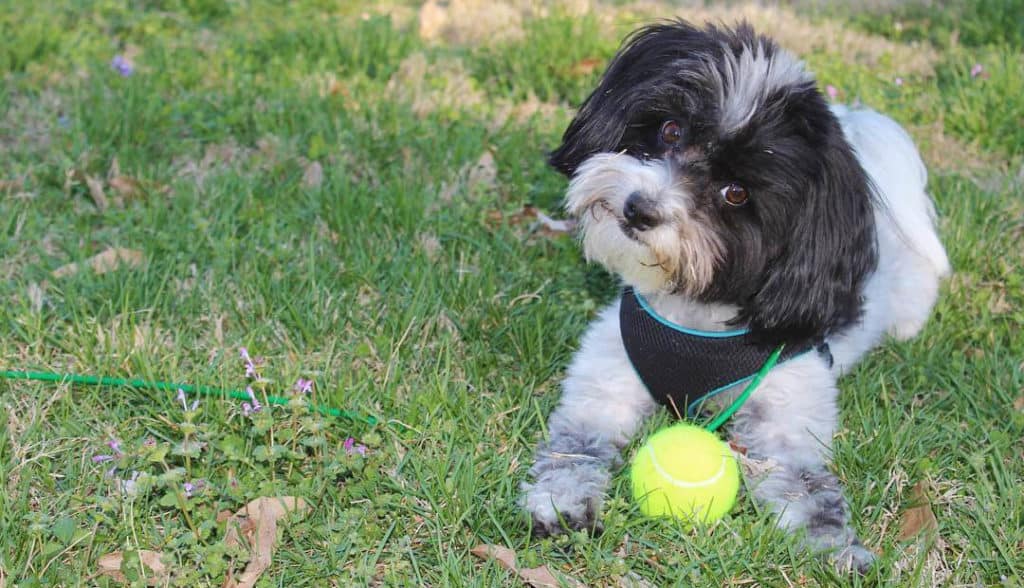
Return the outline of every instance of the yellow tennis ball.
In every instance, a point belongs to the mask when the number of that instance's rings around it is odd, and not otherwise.
[[[698,522],[709,523],[719,519],[733,507],[738,493],[740,477],[737,463],[729,447],[714,434],[702,428],[687,424],[677,424],[653,434],[635,455],[630,472],[633,497],[639,504],[641,512],[648,516],[674,516],[688,525]]]

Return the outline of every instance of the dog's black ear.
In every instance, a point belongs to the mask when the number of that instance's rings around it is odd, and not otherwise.
[[[863,289],[867,278],[877,265],[877,245],[873,210],[875,200],[872,184],[844,137],[837,120],[816,91],[808,93],[809,108],[795,115],[801,130],[816,155],[808,158],[808,167],[804,170],[809,178],[803,195],[790,211],[791,219],[779,254],[769,262],[763,284],[743,309],[741,319],[747,321],[754,336],[763,341],[777,343],[825,337],[859,320],[863,310]]]
[[[707,36],[715,30],[711,27],[705,30],[699,29],[683,21],[668,21],[641,28],[630,35],[610,63],[597,87],[583,103],[562,137],[561,145],[549,154],[548,164],[569,177],[586,158],[597,153],[618,151],[632,113],[643,110],[655,95],[676,94],[665,86],[677,83],[676,79],[660,80],[657,74],[664,71],[664,63],[696,57],[698,53],[707,49]]]
[[[594,154],[614,150],[622,138],[627,123],[625,108],[618,103],[624,98],[617,97],[612,90],[602,91],[604,87],[614,85],[608,80],[608,72],[599,86],[585,101],[563,135],[561,145],[549,154],[548,163],[554,168],[566,176],[571,177],[580,164],[588,157]]]

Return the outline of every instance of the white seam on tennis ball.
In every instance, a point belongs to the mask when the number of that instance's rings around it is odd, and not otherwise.
[[[718,472],[710,478],[699,482],[688,482],[677,479],[670,474],[662,467],[657,458],[652,446],[648,444],[647,449],[649,453],[654,467],[659,474],[666,480],[677,487],[684,488],[697,488],[706,486],[715,483],[725,474],[727,465],[727,458],[723,455]]]

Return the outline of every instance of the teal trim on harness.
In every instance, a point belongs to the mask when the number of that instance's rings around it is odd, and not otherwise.
[[[653,318],[663,325],[677,331],[691,335],[700,337],[723,338],[736,337],[745,335],[749,333],[749,329],[742,329],[726,331],[707,331],[690,328],[674,323],[663,317],[653,309],[644,297],[640,294],[634,292],[635,298],[643,309]]]

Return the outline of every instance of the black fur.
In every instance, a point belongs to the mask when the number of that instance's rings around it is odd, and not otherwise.
[[[772,343],[822,338],[860,319],[863,285],[877,263],[871,186],[842,133],[839,123],[809,78],[773,90],[744,126],[726,129],[717,88],[724,73],[727,51],[738,57],[744,49],[760,45],[769,59],[779,51],[774,43],[743,24],[734,29],[710,26],[700,29],[679,20],[642,28],[630,36],[565,132],[560,146],[549,156],[551,165],[569,177],[588,156],[604,152],[623,152],[641,159],[664,158],[674,163],[696,202],[693,215],[717,234],[726,249],[711,284],[698,295],[704,301],[736,304],[742,309],[737,321],[748,324],[756,338]],[[735,182],[747,187],[751,199],[741,207],[729,207],[719,195],[723,187]],[[677,121],[683,130],[683,140],[670,146],[659,142],[661,124],[667,120]]]

